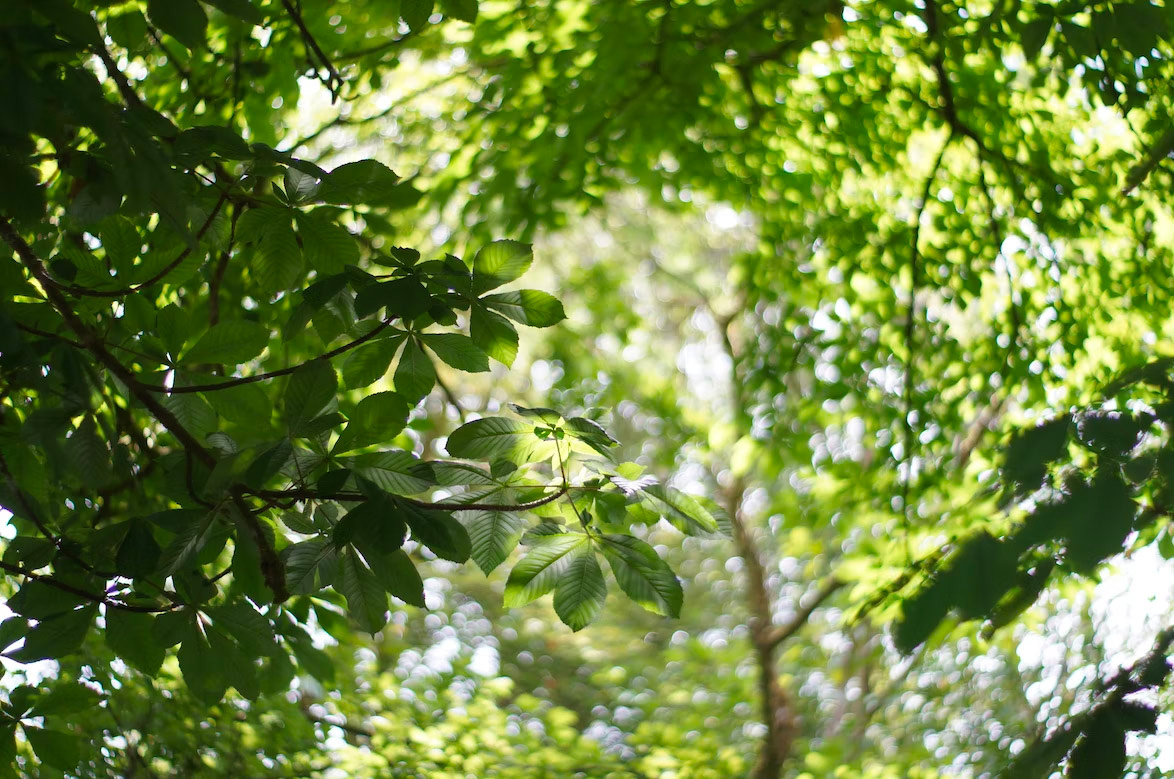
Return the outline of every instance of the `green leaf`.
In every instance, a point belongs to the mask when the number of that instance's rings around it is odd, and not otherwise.
[[[304,595],[316,592],[331,583],[334,579],[330,575],[336,560],[334,547],[319,537],[288,546],[282,554],[286,572],[287,586],[291,594]]]
[[[298,233],[301,238],[305,260],[313,269],[324,275],[342,273],[346,265],[357,265],[360,257],[358,245],[355,238],[348,230],[316,211],[311,213],[299,212],[297,218]]]
[[[150,575],[158,568],[161,550],[147,522],[140,520],[131,520],[128,532],[118,550],[116,560],[117,572],[132,578]]]
[[[416,494],[426,490],[435,483],[430,477],[430,470],[422,464],[413,454],[398,450],[389,450],[375,453],[356,456],[349,459],[349,466],[353,472],[385,491],[396,494]]]
[[[215,512],[208,512],[197,521],[190,522],[180,530],[175,539],[163,550],[159,560],[159,570],[165,576],[169,576],[175,573],[185,566],[196,554],[202,547],[209,535],[215,519]]]
[[[650,545],[634,537],[621,535],[607,535],[602,537],[601,549],[622,591],[635,602],[647,610],[663,616],[678,617],[683,599],[682,588],[675,574]]]
[[[492,309],[521,324],[534,327],[551,327],[567,318],[561,302],[550,294],[541,291],[526,289],[494,294],[481,298],[480,302],[488,308]]]
[[[554,444],[537,438],[534,425],[523,421],[500,417],[487,417],[464,424],[455,430],[447,439],[446,448],[449,454],[459,458],[491,461],[499,459],[505,459],[518,463],[530,461],[540,454],[549,457],[554,451]]]
[[[557,535],[535,537],[531,551],[512,569],[507,581],[504,596],[504,605],[511,608],[524,605],[552,591],[576,557],[573,553],[588,542],[587,535],[566,533]]]
[[[423,608],[425,604],[423,581],[407,553],[399,548],[387,554],[370,556],[367,559],[374,574],[380,583],[388,593],[411,605]]]
[[[57,716],[77,713],[99,705],[103,697],[95,690],[80,683],[64,681],[57,684],[46,694],[38,699],[33,707],[29,712],[30,716]]]
[[[401,4],[401,11],[402,17],[412,33],[416,33],[423,29],[427,24],[434,5],[433,0],[403,0]]]
[[[897,649],[904,654],[910,653],[928,638],[945,618],[953,602],[953,598],[948,586],[938,586],[935,581],[931,581],[918,591],[903,601],[899,620],[894,627],[893,638]]]
[[[405,427],[410,410],[408,405],[398,394],[391,392],[384,392],[371,395],[361,400],[351,415],[347,426],[331,450],[336,454],[377,443],[388,443]]]
[[[1068,508],[1064,533],[1067,538],[1065,561],[1078,572],[1091,573],[1101,561],[1124,550],[1125,542],[1133,528],[1133,523],[1138,507],[1131,497],[1129,489],[1116,472],[1102,472],[1091,486],[1076,489],[1065,504]]]
[[[303,275],[303,257],[287,215],[281,221],[267,226],[254,251],[251,266],[251,272],[261,290],[270,295],[287,290],[292,289]]]
[[[478,11],[478,0],[441,0],[441,10],[444,15],[456,19],[470,23],[474,23],[476,19]]]
[[[256,8],[250,0],[204,0],[205,3],[218,9],[227,14],[253,25],[260,25],[264,23],[265,18],[261,11]]]
[[[411,530],[413,537],[440,558],[459,563],[465,562],[469,558],[471,551],[471,542],[465,527],[449,513],[444,511],[425,509],[404,501],[396,501],[404,519]]]
[[[176,418],[181,425],[198,439],[203,439],[217,428],[217,418],[215,412],[199,394],[187,392],[173,394],[166,398],[163,404]]]
[[[435,384],[436,378],[435,369],[430,359],[414,338],[409,338],[405,344],[394,375],[395,391],[413,406],[430,393]]]
[[[90,626],[97,612],[97,604],[91,604],[80,609],[55,616],[40,622],[28,632],[23,648],[6,655],[19,663],[29,663],[40,660],[60,658],[78,651],[81,647]]]
[[[307,429],[311,421],[321,413],[334,400],[338,385],[337,377],[333,368],[327,360],[313,360],[299,367],[290,377],[283,396],[285,418],[289,429],[293,435],[297,436]]]
[[[267,394],[259,383],[249,383],[202,393],[219,416],[232,422],[254,428],[267,428],[272,415],[272,405]]]
[[[580,630],[592,622],[601,612],[607,593],[605,581],[595,553],[590,544],[583,544],[572,554],[569,566],[558,578],[553,604],[555,612],[563,622],[574,631]]]
[[[512,365],[518,351],[519,338],[516,329],[504,318],[479,305],[474,305],[470,317],[470,334],[474,343],[490,356],[508,367]]]
[[[422,344],[432,350],[440,359],[453,368],[468,372],[484,372],[489,370],[488,356],[468,337],[460,334],[424,334],[420,336]]]
[[[517,279],[529,269],[533,261],[533,253],[531,245],[511,240],[499,240],[485,246],[476,254],[473,263],[473,292],[480,294]]]
[[[237,602],[211,608],[207,612],[216,626],[237,641],[243,649],[257,656],[270,654],[276,648],[274,633],[271,623],[246,601]]]
[[[222,652],[212,647],[206,631],[201,629],[193,622],[189,622],[186,632],[177,655],[180,667],[185,683],[197,699],[209,706],[219,703],[223,698],[229,685],[225,658]]]
[[[205,43],[205,33],[207,25],[207,16],[197,0],[148,0],[147,13],[152,23],[190,49],[204,48]]]
[[[120,658],[149,676],[158,674],[164,660],[165,650],[154,637],[152,629],[155,618],[148,614],[132,612],[116,609],[108,609],[105,616],[106,626],[104,637],[107,646]]]
[[[346,599],[348,612],[364,632],[375,634],[386,624],[388,616],[387,594],[383,585],[353,550],[342,555],[340,559],[339,579],[337,587]]]
[[[666,520],[683,532],[688,534],[705,533],[716,533],[719,529],[717,519],[697,501],[688,495],[670,487],[656,484],[641,488],[639,492],[640,506],[653,518]]]
[[[345,386],[349,389],[356,389],[366,387],[382,378],[389,370],[391,362],[403,339],[402,335],[390,338],[382,338],[356,349],[348,356],[343,365],[343,378]]]
[[[1054,20],[1049,11],[1045,11],[1046,15],[1031,21],[1023,25],[1020,35],[1020,39],[1026,61],[1031,62],[1037,58],[1055,24]]]
[[[517,545],[527,524],[524,518],[515,513],[498,511],[459,512],[471,540],[471,556],[484,573],[489,574],[503,562]]]
[[[611,449],[619,443],[598,423],[583,417],[573,417],[566,420],[566,426],[574,438],[585,443],[597,452],[607,457],[611,457]]]
[[[229,365],[237,365],[248,361],[260,355],[268,345],[271,331],[259,323],[242,320],[236,320],[218,323],[210,328],[183,354],[181,361],[189,365],[205,363]]]
[[[357,316],[364,317],[385,308],[387,318],[397,317],[406,322],[410,322],[428,311],[433,302],[427,290],[416,278],[406,277],[385,282],[370,284],[360,289],[355,298],[355,311]]]
[[[73,771],[81,758],[81,740],[74,735],[58,731],[23,725],[24,734],[37,757],[45,764],[64,771]]]
[[[173,141],[173,151],[177,158],[195,165],[214,156],[232,160],[243,160],[250,159],[252,155],[247,142],[232,129],[215,125],[196,126],[183,131]]]
[[[1127,764],[1125,733],[1107,710],[1093,715],[1082,736],[1073,749],[1069,757],[1067,775],[1068,779],[1103,779],[1121,776]]]
[[[319,198],[326,203],[340,205],[365,204],[375,206],[383,204],[394,196],[399,177],[382,163],[369,159],[345,164],[331,171],[323,182],[319,190]]]
[[[1072,423],[1071,415],[1064,415],[1019,434],[1013,439],[1008,447],[1004,472],[1007,478],[1033,489],[1038,486],[1046,474],[1047,464],[1060,458],[1066,449],[1067,439]]]

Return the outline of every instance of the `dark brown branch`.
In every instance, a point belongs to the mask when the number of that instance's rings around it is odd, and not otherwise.
[[[807,605],[800,608],[797,612],[786,624],[774,627],[762,639],[772,647],[777,646],[791,637],[796,633],[807,623],[814,612],[833,594],[846,584],[841,580],[833,578],[825,582],[815,594]]]
[[[906,356],[902,398],[904,431],[904,457],[908,466],[902,486],[902,509],[905,516],[909,517],[909,491],[913,477],[914,430],[911,420],[916,351],[915,344],[915,330],[918,288],[920,283],[920,239],[921,223],[929,202],[933,184],[943,163],[945,155],[955,136],[952,130],[940,150],[922,189],[921,196],[914,219],[909,261],[910,273],[910,294],[904,329],[904,337]]]
[[[142,613],[159,613],[174,610],[175,606],[140,606],[110,599],[100,594],[96,594],[61,581],[50,576],[41,575],[12,564],[0,560],[0,569],[14,575],[18,575],[105,606],[120,610]]]
[[[332,102],[337,100],[339,89],[343,83],[343,79],[327,55],[323,51],[306,25],[299,11],[291,0],[282,0],[282,5],[295,24],[305,45],[314,55],[328,74],[324,80],[332,96]]]
[[[216,458],[195,436],[182,425],[174,414],[156,398],[152,392],[139,383],[133,373],[110,353],[99,336],[85,325],[60,290],[56,288],[42,262],[6,219],[0,217],[0,237],[10,246],[37,281],[41,284],[47,299],[77,336],[80,343],[123,383],[139,402],[182,444],[186,451],[210,468],[215,466]],[[258,519],[246,510],[243,519],[258,545],[267,584],[276,596],[286,592],[283,565],[261,530]],[[233,493],[234,501],[240,493]]]
[[[391,324],[394,318],[389,318],[366,334],[352,341],[311,360],[289,367],[251,376],[237,378],[215,383],[180,387],[169,387],[138,383],[139,388],[155,393],[177,394],[214,391],[262,381],[291,374],[308,363],[323,360],[328,360],[355,348],[372,339],[380,332]]]
[[[110,298],[126,296],[142,290],[162,280],[183,262],[197,246],[214,221],[228,196],[227,191],[222,191],[215,205],[189,245],[184,248],[175,259],[147,280],[127,287],[111,290],[99,290],[73,284],[63,284],[47,276],[48,282],[58,288],[76,296],[106,297]]]
[[[513,504],[482,503],[436,502],[425,501],[403,496],[396,496],[397,499],[421,508],[451,511],[498,511],[505,512],[529,510],[552,502],[567,494],[571,487],[563,485],[555,492],[541,498],[526,502]],[[285,490],[260,490],[249,493],[264,499],[279,500],[316,500],[363,501],[367,500],[367,494],[356,492],[344,492],[324,493],[317,490],[305,488],[293,488]]]

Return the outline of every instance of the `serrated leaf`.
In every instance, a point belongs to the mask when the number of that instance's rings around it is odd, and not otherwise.
[[[220,322],[210,328],[181,356],[181,362],[191,365],[203,363],[230,365],[237,365],[257,357],[264,351],[269,342],[270,334],[269,329],[259,323],[243,320]]]
[[[562,303],[552,295],[542,291],[526,289],[494,294],[481,298],[480,303],[523,325],[542,328],[552,326],[567,318]]]
[[[362,477],[386,492],[397,494],[416,494],[426,490],[435,483],[427,466],[422,464],[413,454],[398,450],[388,450],[380,452],[355,456],[348,459],[348,465],[355,474]]]
[[[433,302],[427,290],[416,278],[406,277],[368,285],[359,290],[355,299],[355,313],[362,318],[385,308],[387,318],[398,317],[404,321],[410,322],[428,311]]]
[[[405,501],[396,501],[402,516],[411,530],[414,538],[425,546],[438,557],[457,563],[465,562],[471,554],[471,542],[465,527],[448,512],[421,508]]]
[[[331,451],[336,454],[377,443],[388,443],[405,427],[410,410],[408,404],[397,394],[392,392],[374,393],[360,401],[351,415],[346,427]]]
[[[289,430],[296,436],[301,434],[309,425],[334,399],[338,386],[337,376],[331,364],[324,360],[314,360],[301,366],[291,375],[283,396],[285,416]]]
[[[214,512],[208,512],[197,521],[190,523],[179,531],[176,537],[163,551],[159,559],[159,570],[165,576],[169,576],[175,573],[188,563],[196,554],[209,536],[215,517]]]
[[[503,285],[520,277],[528,270],[533,261],[533,253],[531,245],[511,240],[499,240],[485,246],[475,256],[473,262],[473,292],[479,294]]]
[[[653,483],[639,490],[640,506],[653,516],[668,521],[684,533],[693,534],[698,532],[714,533],[719,531],[717,519],[698,502],[690,496],[673,488]]]
[[[524,518],[515,513],[496,511],[459,512],[468,532],[471,543],[471,557],[484,573],[489,574],[505,560],[517,545],[527,525]]]
[[[611,568],[617,582],[623,592],[635,602],[647,610],[663,616],[678,617],[683,599],[682,588],[675,574],[649,544],[630,536],[616,535],[607,535],[602,537],[601,549]]]
[[[554,453],[553,443],[537,438],[533,424],[524,421],[500,417],[487,417],[467,423],[456,429],[447,439],[446,448],[449,454],[459,458],[491,461],[499,459],[507,459],[514,462],[525,462],[530,460],[538,453]]]
[[[282,552],[286,571],[287,587],[292,594],[303,595],[315,592],[332,582],[323,580],[323,573],[329,573],[331,565],[328,561],[335,553],[334,548],[324,540],[315,538],[292,545]],[[327,566],[324,572],[321,566],[325,561]]]
[[[324,202],[339,205],[365,204],[375,206],[383,204],[394,196],[399,177],[382,163],[368,159],[342,165],[329,172],[319,190],[319,198]]]
[[[64,613],[41,621],[27,633],[24,645],[18,650],[6,656],[20,663],[28,663],[48,659],[57,659],[73,653],[80,649],[91,624],[97,612],[97,604],[91,604],[80,609]]]
[[[483,351],[467,336],[455,334],[424,334],[419,337],[423,345],[433,351],[440,359],[453,368],[468,372],[484,372],[489,370],[488,355]]]
[[[387,623],[387,594],[382,584],[354,551],[341,555],[339,566],[339,577],[336,587],[346,598],[348,612],[363,631],[373,634],[377,632]]]
[[[423,582],[418,571],[407,554],[400,548],[387,554],[371,556],[367,558],[373,572],[380,583],[388,593],[411,605],[423,608],[425,604]]]
[[[504,604],[507,608],[524,605],[552,591],[563,574],[569,567],[574,557],[573,552],[588,542],[587,535],[564,533],[555,535],[535,537],[531,551],[513,568],[505,585]]]
[[[220,416],[232,422],[253,427],[267,427],[272,415],[272,406],[268,396],[259,383],[250,383],[202,393]]]
[[[479,305],[473,305],[470,317],[470,334],[474,343],[490,356],[508,367],[512,365],[518,351],[519,338],[516,329],[503,317]]]
[[[435,369],[430,359],[414,338],[409,338],[405,344],[394,375],[394,383],[397,392],[413,405],[430,393],[436,381]]]
[[[296,219],[305,259],[309,266],[322,274],[341,274],[347,265],[357,265],[360,257],[359,248],[355,238],[348,230],[316,212],[299,212]]]
[[[155,618],[150,615],[115,609],[109,609],[105,616],[106,626],[104,637],[107,646],[123,660],[149,676],[158,674],[164,660],[165,650],[154,637],[152,629]]]
[[[216,413],[200,394],[188,392],[170,395],[164,400],[163,404],[176,418],[183,428],[194,435],[198,439],[202,439],[217,428],[217,420]]]
[[[366,387],[382,378],[388,371],[398,349],[403,340],[402,335],[390,338],[382,338],[356,349],[348,356],[343,365],[343,378],[345,386],[349,389],[356,389]]]
[[[559,576],[553,601],[554,610],[561,620],[574,631],[580,630],[592,622],[602,610],[607,592],[606,584],[596,555],[590,544],[583,544],[574,552],[567,570]]]
[[[252,275],[263,292],[270,295],[293,288],[303,273],[303,257],[287,215],[280,221],[267,225],[254,250],[251,266]]]
[[[214,705],[223,699],[229,685],[224,655],[212,647],[205,633],[198,628],[195,623],[189,622],[177,655],[180,667],[185,683],[197,699],[207,705]]]
[[[211,608],[207,612],[216,626],[236,640],[243,649],[255,655],[267,655],[275,649],[274,634],[271,623],[247,602],[239,601]]]

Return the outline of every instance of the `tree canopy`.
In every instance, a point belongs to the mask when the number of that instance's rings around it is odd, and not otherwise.
[[[1107,616],[1097,594],[1132,559],[1163,569],[1174,555],[1171,310],[1171,10],[1155,2],[872,2],[364,0],[13,0],[0,22],[0,240],[0,505],[4,510],[0,771],[23,775],[474,776],[1159,776],[1158,757],[1174,627],[1169,602],[1121,605],[1145,623],[1135,635]]]

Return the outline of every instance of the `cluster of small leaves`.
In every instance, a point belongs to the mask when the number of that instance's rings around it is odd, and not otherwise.
[[[521,541],[529,550],[507,581],[506,603],[523,604],[554,590],[556,613],[575,630],[598,616],[607,591],[598,555],[606,559],[621,590],[656,614],[676,616],[681,608],[681,584],[651,546],[626,532],[631,523],[666,519],[688,532],[716,532],[719,515],[693,498],[640,477],[638,466],[612,463],[613,438],[591,419],[518,408],[523,418],[479,418],[451,432],[446,447],[455,460],[422,461],[406,428],[423,422],[417,410],[438,383],[437,361],[458,372],[488,372],[491,359],[509,368],[518,353],[518,325],[549,327],[565,318],[558,299],[535,289],[504,289],[531,268],[532,247],[509,239],[486,243],[469,262],[451,254],[433,260],[393,243],[387,214],[413,205],[420,193],[377,160],[360,160],[326,170],[226,126],[182,121],[145,103],[106,47],[143,21],[195,51],[211,33],[200,2],[148,3],[145,21],[137,9],[97,16],[57,0],[19,4],[0,22],[6,85],[22,84],[19,118],[4,127],[3,169],[13,173],[0,201],[0,236],[10,252],[0,258],[0,500],[17,535],[5,544],[0,566],[16,585],[0,635],[4,656],[21,664],[76,655],[96,625],[113,653],[143,674],[158,675],[173,647],[185,682],[197,698],[211,705],[233,688],[248,699],[288,689],[296,667],[325,680],[332,667],[315,643],[314,629],[346,630],[340,606],[361,629],[374,633],[388,622],[391,601],[424,607],[424,584],[411,555],[497,568]],[[5,714],[45,762],[66,771],[77,761],[58,733],[29,723],[59,711],[62,703],[14,692]],[[260,22],[250,2],[208,3],[234,18],[228,26]],[[403,12],[413,31],[427,19],[431,3],[404,3]],[[475,3],[445,3],[468,17],[475,15]],[[87,66],[94,56],[106,67],[101,79]]]
[[[1049,775],[1063,764],[1068,779],[1096,779],[1119,776],[1127,767],[1126,739],[1129,733],[1156,733],[1159,711],[1150,705],[1130,696],[1152,692],[1167,682],[1171,668],[1167,655],[1174,638],[1174,630],[1167,630],[1158,635],[1150,652],[1131,667],[1123,669],[1102,685],[1095,702],[1082,712],[1071,717],[1053,732],[1022,751],[1000,775],[1001,779],[1028,779]]]

